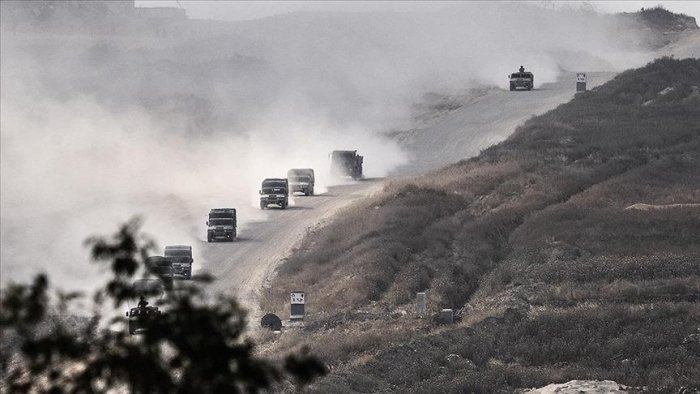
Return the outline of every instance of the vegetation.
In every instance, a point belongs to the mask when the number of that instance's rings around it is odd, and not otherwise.
[[[137,273],[143,272],[145,259],[153,243],[139,233],[139,221],[131,220],[111,239],[96,237],[88,241],[95,261],[108,264],[112,275],[105,287],[94,294],[94,304],[86,316],[80,293],[58,292],[54,298],[49,293],[49,281],[45,275],[38,275],[31,284],[12,284],[3,290],[0,305],[0,333],[3,339],[3,359],[2,368],[4,392],[101,392],[126,391],[141,393],[163,392],[176,393],[258,392],[270,388],[285,377],[294,378],[300,386],[325,373],[325,366],[306,352],[289,355],[281,366],[254,355],[254,344],[242,337],[246,323],[245,314],[234,298],[221,295],[214,297],[206,294],[204,285],[213,279],[208,277],[195,278],[192,285],[183,285],[156,303],[163,312],[160,318],[148,322],[147,330],[140,335],[128,335],[123,317],[106,318],[101,311],[110,310],[105,301],[111,299],[115,309],[120,309],[128,301],[138,297],[131,283]]]
[[[297,342],[308,342],[332,366],[332,373],[314,386],[318,391],[363,392],[376,390],[472,392],[504,392],[573,379],[612,379],[624,384],[668,392],[683,386],[700,387],[700,350],[696,331],[700,326],[700,207],[691,205],[648,210],[626,209],[638,203],[658,205],[699,203],[700,195],[700,60],[663,58],[639,69],[628,71],[604,85],[524,124],[506,141],[466,160],[414,180],[393,181],[381,194],[345,211],[336,221],[312,234],[282,268],[263,300],[262,308],[280,310],[282,295],[271,289],[305,289],[310,297],[306,330],[276,342],[277,348],[294,349]],[[451,308],[463,311],[461,324],[439,327],[430,319],[418,319],[412,306],[415,291],[427,291],[429,309]]]

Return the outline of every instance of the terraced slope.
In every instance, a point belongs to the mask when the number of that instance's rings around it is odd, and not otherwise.
[[[664,391],[700,384],[700,352],[696,331],[700,325],[700,212],[695,205],[680,205],[673,209],[655,210],[624,209],[632,205],[698,204],[700,192],[700,60],[663,58],[639,69],[626,72],[602,86],[524,124],[513,136],[479,155],[417,179],[388,185],[384,192],[347,210],[337,221],[318,231],[281,269],[272,289],[288,286],[310,293],[309,318],[304,331],[292,331],[277,342],[278,349],[306,341],[333,366],[334,373],[317,386],[319,391],[502,392],[577,379],[611,379],[629,386],[647,386]],[[419,319],[414,313],[413,298],[416,291],[427,291],[429,311],[452,307],[463,312],[461,324],[437,327],[430,319]],[[274,308],[280,295],[270,290],[263,307]]]

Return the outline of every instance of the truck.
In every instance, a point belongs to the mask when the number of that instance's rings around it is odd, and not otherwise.
[[[510,91],[514,91],[520,89],[532,90],[534,86],[534,75],[530,72],[526,72],[523,66],[520,66],[519,72],[510,74],[508,77],[510,82]]]
[[[174,277],[185,279],[191,279],[193,259],[192,254],[192,247],[188,245],[171,245],[164,248],[164,257],[169,258],[172,262]]]
[[[349,176],[353,178],[354,180],[361,179],[363,175],[363,156],[358,155],[356,150],[347,150],[343,151],[338,150],[331,152],[331,171],[333,175],[345,177]]]
[[[264,210],[270,205],[276,205],[285,210],[288,205],[289,189],[289,183],[287,179],[283,178],[265,178],[262,183],[261,190],[259,191],[260,197],[260,208]]]
[[[149,256],[147,259],[147,267],[148,271],[162,281],[163,285],[166,290],[172,290],[173,287],[174,277],[173,263],[171,259],[163,256]]]
[[[218,240],[226,240],[232,242],[234,241],[237,235],[237,222],[236,209],[232,208],[214,208],[210,210],[206,224],[207,226],[207,241],[212,242]]]
[[[314,195],[315,178],[314,169],[306,168],[304,169],[290,169],[287,173],[287,178],[289,182],[290,193],[302,193],[306,196]]]

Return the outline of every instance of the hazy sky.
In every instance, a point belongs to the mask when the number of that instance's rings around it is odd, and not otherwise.
[[[448,6],[454,2],[430,2],[410,1],[406,2],[390,1],[194,1],[180,0],[179,4],[186,9],[189,17],[197,19],[247,20],[299,11],[344,11],[353,12],[374,10],[399,11],[417,11],[438,8]],[[684,13],[694,17],[700,21],[700,1],[567,1],[563,2],[555,1],[531,1],[530,3],[540,4],[546,7],[569,6],[586,3],[592,5],[601,12],[629,12],[638,10],[643,7],[653,7],[660,4],[670,11]],[[137,0],[136,5],[142,7],[163,7],[167,6],[178,7],[178,0]]]

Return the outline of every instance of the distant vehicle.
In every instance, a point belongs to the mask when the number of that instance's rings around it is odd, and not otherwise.
[[[299,193],[304,193],[305,196],[314,195],[315,177],[313,169],[308,168],[306,169],[290,169],[287,174],[287,176],[289,183],[290,193],[301,192]]]
[[[331,170],[334,176],[349,176],[356,180],[362,178],[363,174],[363,156],[358,155],[356,150],[349,151],[333,151],[331,154]]]
[[[511,74],[508,77],[510,81],[510,91],[514,91],[520,89],[532,90],[534,86],[534,75],[530,72],[526,72],[523,66],[520,66],[519,72]]]
[[[164,250],[164,257],[169,258],[172,262],[174,276],[186,279],[191,279],[192,267],[193,260],[192,255],[192,247],[188,245],[173,245],[169,246],[166,246]]]
[[[172,290],[173,286],[174,276],[173,263],[171,259],[163,256],[150,256],[147,260],[147,267],[149,271],[163,282],[163,285],[166,290]]]
[[[288,205],[289,187],[289,183],[287,179],[279,178],[268,178],[263,180],[261,190],[259,191],[260,195],[260,208],[265,209],[270,205],[277,205],[283,209],[285,209]]]
[[[223,239],[223,240],[234,241],[237,235],[237,231],[236,228],[237,224],[236,209],[232,208],[215,208],[210,210],[206,224],[207,224],[207,241],[210,242]]]
[[[135,307],[130,309],[126,314],[128,318],[128,324],[129,334],[133,335],[142,332],[146,330],[152,321],[161,317],[161,313],[157,306],[146,306],[144,307]]]

